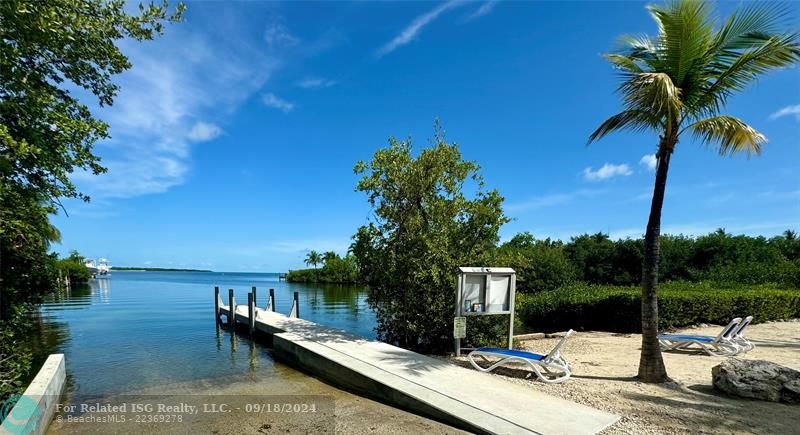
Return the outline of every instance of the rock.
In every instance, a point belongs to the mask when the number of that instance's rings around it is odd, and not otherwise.
[[[729,394],[738,396],[775,402],[800,403],[800,371],[796,370],[763,360],[746,360],[735,358],[729,358],[712,368],[712,382],[715,388]]]

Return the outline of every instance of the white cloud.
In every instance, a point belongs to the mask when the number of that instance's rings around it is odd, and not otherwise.
[[[280,110],[286,113],[290,112],[295,108],[295,104],[285,100],[277,96],[272,93],[267,93],[262,96],[262,101],[266,106]]]
[[[795,119],[800,121],[800,104],[794,105],[787,106],[770,115],[769,119],[777,119],[785,116],[794,115]]]
[[[334,80],[326,79],[318,77],[310,77],[310,76],[296,82],[295,85],[301,88],[307,89],[320,88],[327,88],[338,83]]]
[[[264,40],[270,48],[279,48],[296,46],[300,41],[298,38],[291,34],[285,25],[278,21],[274,21],[267,26],[264,32]]]
[[[639,162],[640,164],[645,166],[648,170],[653,171],[655,170],[657,164],[657,160],[655,154],[647,154],[642,157]]]
[[[193,141],[198,142],[209,141],[219,136],[222,132],[221,128],[214,124],[198,121],[193,125],[188,134],[188,138]]]
[[[488,0],[483,3],[480,7],[467,17],[467,20],[475,19],[488,14],[492,11],[497,4],[499,0]]]
[[[170,26],[162,38],[142,43],[124,41],[121,46],[134,67],[114,79],[121,89],[112,107],[92,107],[97,116],[109,123],[112,139],[98,143],[96,149],[109,172],[98,176],[79,171],[72,176],[80,189],[96,200],[107,198],[124,198],[164,192],[184,182],[191,171],[193,142],[208,140],[220,134],[218,119],[228,116],[249,96],[260,89],[277,67],[279,59],[263,54],[263,47],[256,46],[230,27],[235,23],[199,32],[188,26]]]
[[[376,53],[377,58],[383,57],[396,49],[411,42],[423,28],[440,16],[443,12],[460,6],[464,4],[462,0],[450,0],[441,4],[432,10],[416,18],[394,38],[379,49]]]
[[[627,164],[614,165],[614,164],[607,163],[595,171],[590,167],[585,168],[583,172],[584,178],[590,181],[597,181],[606,180],[616,176],[630,176],[633,172]]]

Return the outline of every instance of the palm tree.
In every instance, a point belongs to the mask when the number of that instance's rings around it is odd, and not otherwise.
[[[797,237],[797,233],[791,229],[787,229],[787,230],[783,232],[783,235],[786,241],[794,241]]]
[[[323,254],[323,260],[326,264],[331,260],[338,258],[338,255],[333,251],[328,251]]]
[[[305,264],[308,265],[312,265],[316,270],[318,263],[322,262],[322,258],[318,252],[314,250],[311,250],[307,255],[305,260]]]
[[[767,138],[740,119],[720,113],[730,95],[744,89],[763,73],[792,65],[800,60],[800,47],[797,33],[780,33],[779,27],[787,12],[781,5],[756,3],[734,13],[718,29],[711,17],[712,4],[700,1],[678,0],[662,5],[646,6],[659,28],[656,37],[625,37],[620,51],[605,56],[621,73],[621,83],[617,91],[621,94],[624,110],[603,122],[590,136],[590,143],[615,130],[654,131],[660,135],[656,153],[657,162],[653,195],[646,231],[642,286],[642,350],[638,372],[639,378],[647,382],[664,382],[667,377],[657,338],[658,323],[657,288],[661,213],[671,155],[684,132],[690,134],[702,144],[714,147],[722,155],[741,153],[758,155]]]

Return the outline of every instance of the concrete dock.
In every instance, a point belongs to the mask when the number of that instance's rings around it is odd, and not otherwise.
[[[355,336],[343,331],[248,305],[235,305],[234,316],[237,323],[243,323],[270,336],[275,354],[278,358],[306,372],[343,388],[382,402],[476,433],[519,434],[591,434],[598,433],[618,420],[618,416],[536,391],[491,375],[472,370],[384,343]],[[218,315],[231,316],[231,309],[218,298]],[[252,310],[254,319],[252,323],[249,314]]]

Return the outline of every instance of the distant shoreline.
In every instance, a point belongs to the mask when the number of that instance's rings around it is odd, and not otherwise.
[[[146,267],[121,267],[113,266],[111,271],[146,271],[169,272],[213,272],[210,270],[192,269],[170,268]]]

